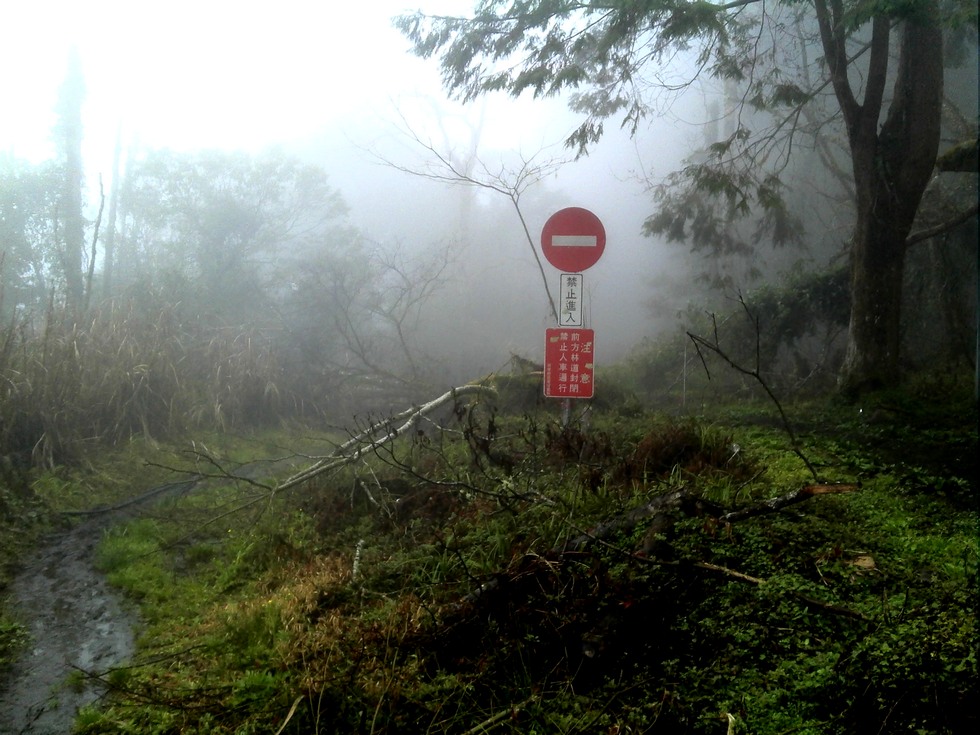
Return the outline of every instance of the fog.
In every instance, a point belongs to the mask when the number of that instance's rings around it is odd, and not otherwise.
[[[469,294],[481,304],[479,322],[458,325],[469,334],[495,338],[502,361],[513,351],[525,353],[540,351],[544,328],[553,322],[538,268],[515,208],[505,195],[463,185],[449,186],[389,166],[378,157],[423,171],[426,152],[414,149],[407,135],[393,127],[389,137],[311,141],[305,153],[332,172],[357,172],[356,176],[330,174],[350,206],[353,220],[368,236],[382,243],[451,243],[456,279],[447,289]],[[648,305],[651,277],[659,269],[670,268],[670,258],[680,254],[639,234],[643,221],[650,211],[650,199],[632,173],[638,164],[628,139],[601,146],[594,156],[573,161],[559,143],[531,150],[523,155],[537,155],[544,162],[555,156],[569,159],[560,169],[530,187],[521,199],[520,206],[537,248],[541,229],[550,214],[566,206],[584,206],[601,218],[607,234],[607,246],[600,261],[587,271],[585,281],[588,292],[587,314],[607,355],[620,354],[626,347],[655,332],[656,324]],[[490,170],[517,164],[520,151],[480,147],[479,158]],[[556,295],[559,271],[544,262],[551,289]],[[468,196],[468,222],[459,222],[461,207]],[[563,109],[551,104],[554,116],[569,120]]]
[[[94,219],[100,182],[108,191],[116,134],[127,150],[239,150],[255,153],[274,145],[323,168],[350,208],[350,220],[369,240],[410,250],[442,244],[452,250],[451,276],[426,313],[435,334],[452,335],[460,354],[490,370],[513,353],[538,354],[550,313],[535,261],[513,205],[500,194],[434,182],[399,169],[424,170],[431,158],[412,136],[448,151],[471,145],[485,169],[506,172],[526,160],[567,162],[522,193],[521,208],[535,242],[548,215],[565,206],[584,206],[600,216],[608,236],[603,259],[587,272],[585,310],[604,358],[614,359],[639,340],[656,332],[658,324],[648,305],[652,276],[678,266],[678,253],[639,234],[652,205],[639,174],[664,173],[676,165],[697,129],[666,119],[642,155],[626,134],[610,134],[589,157],[575,161],[561,143],[577,122],[561,100],[508,99],[500,95],[466,106],[445,99],[435,62],[415,59],[389,19],[406,8],[397,0],[339,8],[302,2],[279,3],[273,15],[256,3],[176,2],[156,10],[125,2],[74,3],[45,0],[13,7],[11,27],[25,31],[0,51],[0,61],[7,70],[6,113],[0,121],[0,140],[6,153],[36,161],[50,158],[54,107],[71,48],[77,48],[86,85],[83,146],[88,219]],[[466,12],[470,2],[421,2],[426,12]],[[472,222],[459,222],[461,198],[470,197]],[[557,290],[558,271],[545,263],[552,290]]]
[[[78,50],[87,91],[83,114],[87,218],[95,219],[100,183],[107,192],[111,184],[112,153],[118,134],[131,157],[149,150],[193,151],[214,149],[255,154],[274,146],[322,168],[348,205],[350,221],[374,247],[412,255],[443,248],[451,258],[440,287],[428,298],[417,335],[427,352],[453,364],[453,373],[482,373],[502,367],[512,352],[540,360],[544,329],[552,322],[538,267],[513,203],[500,192],[431,180],[433,157],[426,144],[443,155],[469,155],[476,164],[476,178],[512,185],[514,172],[527,163],[548,172],[521,191],[520,208],[536,248],[542,225],[553,212],[572,205],[591,209],[603,222],[608,239],[603,258],[585,274],[585,324],[595,329],[599,364],[620,358],[631,346],[669,326],[694,293],[689,256],[684,248],[643,237],[640,227],[653,208],[648,186],[679,166],[687,153],[703,143],[704,98],[696,94],[663,110],[636,141],[610,124],[610,131],[587,157],[576,160],[561,143],[578,122],[561,99],[511,99],[497,95],[466,106],[445,99],[434,60],[415,59],[389,19],[405,8],[400,0],[334,6],[289,0],[276,6],[274,15],[263,5],[236,2],[172,3],[151,10],[140,4],[103,1],[81,5],[63,0],[42,1],[13,7],[11,27],[23,31],[0,51],[0,63],[9,70],[4,98],[11,113],[0,116],[0,140],[6,153],[36,161],[50,158],[55,103],[71,47]],[[462,0],[424,0],[420,8],[429,13],[467,12],[472,3]],[[559,271],[545,264],[549,286],[557,294]]]

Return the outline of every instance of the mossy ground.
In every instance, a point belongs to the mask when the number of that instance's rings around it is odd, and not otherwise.
[[[207,491],[168,499],[108,534],[99,550],[103,569],[140,604],[145,626],[134,665],[108,674],[114,691],[105,708],[83,712],[77,727],[83,733],[720,733],[956,732],[977,719],[977,518],[976,413],[971,403],[884,398],[871,410],[817,403],[790,407],[799,455],[767,405],[690,418],[597,409],[587,430],[561,429],[548,411],[504,415],[478,405],[447,431],[379,447],[368,459],[284,494],[269,493],[261,475],[248,482],[211,482]],[[846,484],[852,491],[820,495],[778,511],[727,523],[723,515],[817,482]],[[672,492],[684,498],[665,512],[600,533],[603,525]],[[260,453],[281,456],[292,439],[280,436]],[[815,479],[799,454],[821,475]]]

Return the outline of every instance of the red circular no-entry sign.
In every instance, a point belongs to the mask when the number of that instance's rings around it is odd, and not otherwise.
[[[562,271],[574,273],[582,272],[596,263],[603,253],[606,240],[604,227],[598,217],[590,211],[579,207],[569,207],[554,213],[545,223],[541,236],[542,251],[548,262]]]

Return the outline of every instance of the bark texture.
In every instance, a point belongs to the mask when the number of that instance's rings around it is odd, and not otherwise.
[[[900,367],[901,303],[906,244],[920,201],[934,170],[939,146],[943,85],[943,37],[936,0],[924,0],[900,20],[881,16],[874,21],[862,102],[855,97],[848,72],[851,65],[846,56],[843,9],[837,0],[817,0],[815,4],[834,88],[847,125],[857,200],[857,218],[851,250],[851,286],[852,304],[847,349],[839,385],[845,393],[854,394],[897,382]],[[894,34],[899,52],[893,74],[895,86],[886,112],[884,101]]]

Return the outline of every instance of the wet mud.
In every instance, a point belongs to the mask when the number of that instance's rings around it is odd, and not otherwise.
[[[108,585],[104,577],[94,566],[94,551],[107,525],[106,519],[90,519],[70,530],[48,538],[14,579],[8,591],[12,613],[28,627],[30,642],[0,683],[0,732],[4,735],[65,735],[70,732],[76,713],[82,706],[94,703],[105,692],[100,680],[109,669],[130,659],[134,651],[135,614],[127,608],[120,594]]]
[[[112,668],[123,666],[134,656],[138,616],[95,566],[95,550],[108,527],[136,515],[156,500],[206,488],[209,482],[198,476],[187,480],[161,485],[118,505],[75,514],[78,522],[69,530],[48,536],[26,560],[5,593],[10,613],[28,629],[30,642],[10,668],[0,673],[0,735],[69,735],[79,709],[97,703],[107,690],[106,677]],[[295,458],[255,462],[238,467],[229,477],[248,479],[294,466]]]
[[[0,735],[68,735],[80,707],[97,703],[106,691],[105,679],[110,669],[126,664],[134,654],[138,617],[119,591],[111,587],[95,565],[95,550],[107,528],[134,514],[151,499],[159,499],[162,495],[193,488],[197,480],[163,485],[125,503],[79,515],[81,519],[68,530],[48,536],[25,561],[5,592],[10,613],[26,627],[30,641],[10,668],[0,673]]]

